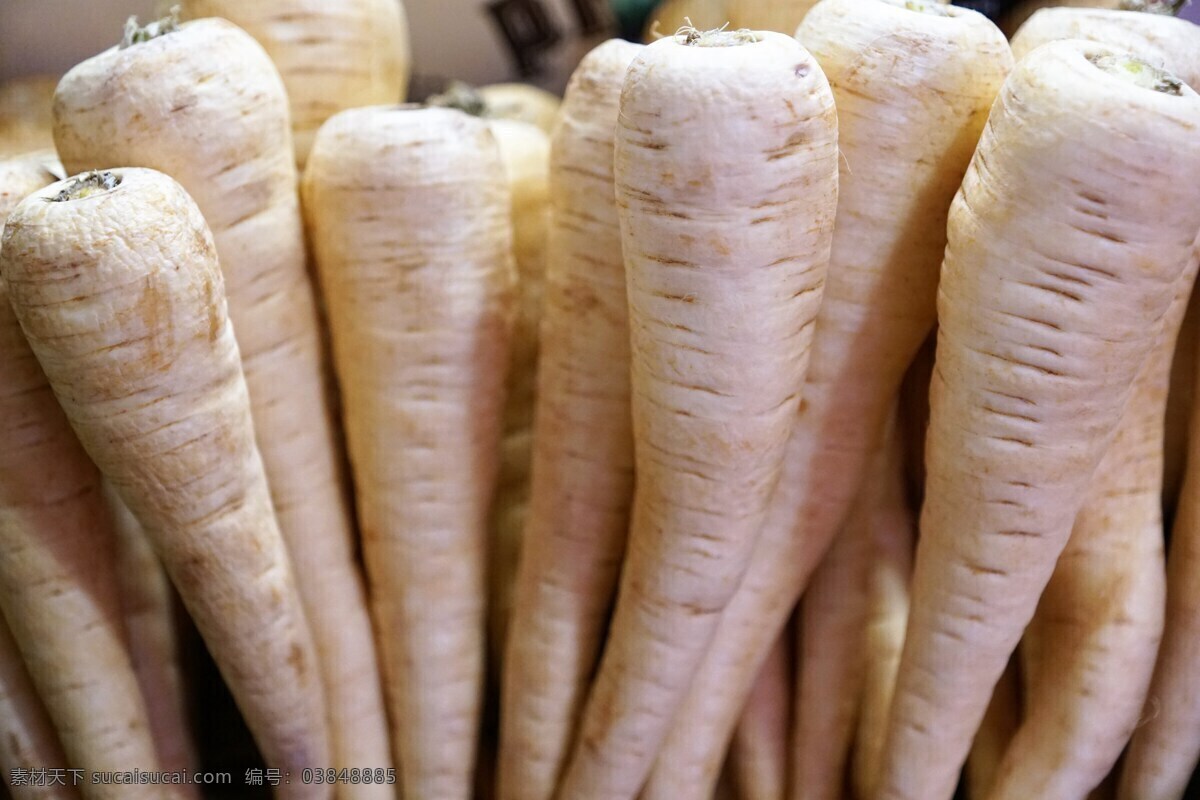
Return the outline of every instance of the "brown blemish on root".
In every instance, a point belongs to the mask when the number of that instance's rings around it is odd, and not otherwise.
[[[302,681],[307,672],[305,654],[303,648],[297,643],[293,642],[291,646],[288,658],[288,662],[296,674]]]

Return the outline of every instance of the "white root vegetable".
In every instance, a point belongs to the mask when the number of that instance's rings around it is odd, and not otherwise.
[[[68,171],[127,165],[156,169],[176,179],[195,200],[210,225],[217,246],[251,400],[257,441],[267,472],[273,505],[286,542],[317,649],[334,747],[332,760],[308,767],[387,768],[391,760],[380,673],[359,565],[339,446],[331,413],[314,290],[309,276],[283,83],[265,52],[249,35],[221,19],[205,19],[178,26],[160,25],[159,36],[131,31],[129,46],[110,49],[73,68],[60,83],[55,102],[55,139]],[[386,784],[346,783],[338,786],[341,798],[383,800],[393,793]]]
[[[411,71],[411,45],[403,0],[252,0],[180,0],[185,18],[223,17],[242,28],[260,42],[278,68],[287,92],[297,167],[302,170],[317,132],[326,120],[343,109],[404,101]]]
[[[876,511],[879,503],[878,488],[886,486],[882,447],[875,454],[858,502],[809,581],[799,607],[793,722],[790,734],[790,797],[800,800],[841,800],[863,692],[866,667],[866,626],[870,604],[869,585]]]
[[[239,351],[226,312],[223,284],[213,240],[199,209],[175,181],[150,169],[120,169],[56,183],[24,200],[9,218],[0,252],[0,269],[21,327],[80,442],[146,531],[217,662],[269,766],[297,774],[315,764],[332,763],[324,706],[314,649],[271,502],[253,428]],[[115,710],[90,717],[126,748],[140,739],[128,733],[139,728]],[[331,798],[331,787],[293,781],[276,792],[281,800]],[[32,637],[63,628],[9,613],[19,639],[26,624]],[[101,796],[129,798],[138,788],[100,783]],[[110,768],[122,771],[154,759],[128,755]],[[79,553],[94,576],[94,555]],[[56,673],[31,663],[32,675]],[[161,797],[161,789],[145,786],[147,797]]]
[[[141,526],[110,485],[105,483],[104,493],[116,538],[115,557],[121,611],[128,635],[130,655],[147,708],[150,728],[163,769],[170,772],[194,771],[199,763],[190,727],[187,690],[181,668],[180,642],[175,593],[163,566]]]
[[[550,216],[533,447],[531,494],[505,657],[502,694],[498,790],[501,800],[551,800],[572,745],[612,602],[628,529],[633,490],[633,442],[631,425],[629,343],[626,284],[613,179],[613,143],[620,91],[627,67],[642,47],[612,39],[593,49],[579,64],[567,89],[559,124],[552,139],[550,174]]]
[[[342,112],[321,128],[303,182],[307,220],[328,307],[335,364],[342,391],[348,448],[355,479],[364,549],[383,654],[397,758],[405,797],[447,800],[471,797],[483,684],[488,516],[497,477],[509,338],[515,304],[508,181],[495,139],[486,122],[448,108],[375,107]]]
[[[632,360],[631,379],[637,486],[631,530],[611,632],[589,699],[560,797],[623,800],[637,795],[687,693],[687,680],[705,656],[723,612],[742,579],[770,501],[795,420],[825,278],[837,195],[836,117],[827,81],[811,55],[791,37],[773,32],[684,32],[647,45],[626,73],[616,137],[614,169],[628,284]]]
[[[905,425],[895,413],[884,435],[876,483],[865,485],[863,490],[871,505],[870,556],[868,575],[868,614],[864,632],[865,665],[862,694],[851,765],[851,783],[856,797],[871,798],[886,734],[886,722],[902,648],[909,607],[908,589],[911,573],[916,521],[907,496],[905,480]]]
[[[514,586],[524,527],[528,516],[533,428],[539,349],[539,329],[543,300],[549,215],[548,178],[550,141],[541,129],[530,123],[501,119],[488,121],[508,175],[512,208],[513,252],[517,273],[517,312],[511,339],[502,438],[500,471],[492,510],[489,564],[489,655],[497,668],[501,664],[512,607]]]
[[[788,761],[787,738],[790,720],[792,671],[790,648],[782,636],[772,650],[759,673],[741,716],[730,747],[729,760],[738,799],[743,800],[782,800],[787,794]]]
[[[79,800],[80,796],[74,786],[34,785],[31,780],[11,786],[14,770],[31,770],[35,768],[67,769],[67,762],[56,732],[38,695],[6,623],[0,617],[0,788],[9,787],[6,796],[14,800]]]
[[[1181,279],[1158,342],[1137,380],[1115,436],[1094,475],[1088,496],[1027,632],[1038,643],[1037,668],[1025,672],[1026,715],[1001,764],[990,798],[1004,800],[1039,796],[1085,800],[1111,770],[1137,725],[1152,675],[1164,624],[1165,585],[1162,518],[1163,432],[1172,356],[1196,273],[1194,258]]]
[[[67,768],[67,761],[57,734],[25,666],[24,661],[7,625],[0,615],[0,787],[10,781],[14,769],[31,769],[37,767],[56,769]],[[52,152],[47,151],[0,162],[0,230],[13,207],[28,194],[52,182],[54,177],[47,164],[56,160]],[[7,326],[7,334],[3,341],[6,349],[0,352],[0,363],[9,363],[10,358],[29,358],[28,348],[8,305],[7,291],[0,288],[0,325]],[[13,800],[78,800],[79,796],[74,787],[19,785],[8,787]],[[46,104],[53,92],[51,87]]]
[[[1048,44],[1025,56],[1004,85],[951,212],[939,293],[939,338],[931,397],[927,487],[914,573],[912,610],[889,722],[878,800],[943,800],[950,797],[993,688],[1029,620],[1066,543],[1091,478],[1113,436],[1142,364],[1151,353],[1200,227],[1200,210],[1181,187],[1200,178],[1200,150],[1187,146],[1200,122],[1200,96],[1168,74],[1107,46],[1075,40]]]
[[[59,407],[10,306],[8,287],[0,282],[0,496],[0,625],[10,630],[38,695],[32,697],[19,681],[24,667],[8,658],[5,672],[13,677],[11,700],[16,705],[11,724],[30,726],[12,733],[25,738],[24,756],[52,758],[53,763],[19,762],[20,767],[66,766],[51,733],[43,729],[38,710],[43,701],[71,766],[90,771],[160,769],[145,707],[126,647],[126,632],[119,609],[113,531],[107,523],[98,471],[83,451]],[[0,163],[0,229],[8,230],[3,221],[22,200],[52,182],[52,153],[37,153]],[[125,795],[115,786],[86,786],[85,798],[160,797],[161,791],[135,786]],[[6,754],[13,744],[5,740]]]
[[[1192,87],[1200,84],[1200,25],[1166,14],[1101,8],[1058,7],[1040,9],[1020,26],[1010,42],[1014,57],[1019,60],[1036,48],[1049,42],[1065,39],[1081,39],[1098,42],[1135,54],[1156,66],[1166,68]]]
[[[1195,675],[1196,658],[1200,650],[1200,626],[1196,621],[1196,610],[1200,605],[1200,581],[1196,564],[1200,558],[1200,512],[1197,502],[1200,480],[1200,417],[1196,411],[1195,398],[1200,396],[1192,387],[1192,415],[1189,423],[1187,464],[1173,527],[1167,565],[1165,628],[1146,702],[1126,754],[1117,789],[1118,800],[1179,800],[1184,797],[1200,756],[1200,704],[1195,696],[1200,684]]]
[[[1024,706],[1022,694],[1021,676],[1027,642],[1022,642],[1022,651],[1012,658],[993,689],[986,712],[974,736],[964,771],[963,779],[968,800],[985,800],[989,795],[1005,755],[1020,725]]]
[[[832,0],[815,6],[798,33],[828,74],[839,109],[840,193],[827,291],[819,315],[810,371],[780,480],[750,566],[722,620],[721,627],[660,756],[649,800],[704,793],[712,785],[736,718],[757,669],[850,508],[877,445],[903,375],[934,322],[937,274],[945,243],[945,218],[993,99],[1011,63],[1006,41],[985,17],[965,9],[898,0]]]

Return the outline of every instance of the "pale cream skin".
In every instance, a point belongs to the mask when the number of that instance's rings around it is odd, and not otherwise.
[[[759,665],[785,624],[811,574],[844,523],[881,436],[904,373],[934,324],[938,270],[945,246],[945,219],[993,99],[1012,64],[1006,41],[992,23],[977,13],[952,7],[871,0],[829,0],[814,7],[797,34],[829,78],[837,102],[839,125],[839,206],[825,296],[818,317],[811,364],[778,487],[751,562],[660,755],[644,797],[651,800],[703,794],[715,784],[726,744]]]
[[[1024,708],[1021,683],[1025,650],[1025,643],[1012,659],[992,690],[987,709],[974,736],[962,777],[968,800],[985,800],[996,779],[1000,765],[1020,723]],[[871,786],[878,783],[878,759],[884,743],[880,740],[875,766],[876,770],[871,776]],[[894,690],[895,671],[893,671],[890,689]],[[896,654],[897,667],[900,654]]]
[[[109,508],[116,539],[116,567],[121,609],[128,635],[130,654],[147,707],[152,735],[164,769],[171,772],[194,770],[198,763],[189,721],[187,688],[180,667],[180,634],[176,605],[169,578],[141,526],[110,485],[105,484],[105,501]]]
[[[877,489],[886,485],[884,450],[877,448],[858,499],[838,535],[814,571],[798,607],[796,646],[795,696],[789,744],[790,790],[787,796],[811,800],[841,800],[863,690],[866,667],[865,632],[870,604],[869,580],[872,561],[872,538],[879,499]]]
[[[1053,629],[1045,645],[1058,650],[1048,656],[1053,663],[1080,658],[1080,637],[1098,651],[1103,669],[1094,664],[1088,675],[1105,674],[1116,683],[1115,692],[1103,691],[1091,701],[1103,705],[1104,722],[1092,723],[1082,707],[1074,710],[1079,722],[1074,770],[1062,769],[1054,780],[1063,787],[1092,782],[1120,745],[1104,734],[1128,738],[1130,724],[1138,722],[1123,773],[1122,800],[1179,798],[1200,754],[1200,706],[1191,674],[1195,647],[1181,644],[1186,638],[1196,600],[1188,598],[1187,579],[1170,580],[1167,640],[1146,708],[1133,711],[1126,707],[1144,693],[1145,661],[1153,661],[1162,624],[1160,476],[1162,409],[1155,408],[1169,377],[1160,373],[1143,379],[1140,420],[1126,421],[1108,461],[1132,463],[1132,467],[1101,469],[1091,503],[1102,503],[1090,517],[1080,519],[1067,552],[1077,551],[1073,560],[1065,559],[1050,587],[1045,613],[1075,621],[1071,637]],[[1074,37],[1108,44],[1166,68],[1193,87],[1200,83],[1200,26],[1165,14],[1081,8],[1056,8],[1037,11],[1016,32],[1011,46],[1018,57],[1049,41]],[[1071,609],[1095,583],[1121,587],[1123,599],[1109,601],[1106,614],[1072,614]],[[1116,495],[1123,477],[1128,502],[1110,510],[1116,500],[1101,501],[1105,485]],[[1007,778],[1015,793],[1023,790],[1023,780],[1037,780],[1038,771],[1020,771]],[[1158,353],[1159,370],[1169,369],[1171,353]],[[1168,437],[1164,446],[1186,446],[1184,437]],[[1123,528],[1100,527],[1107,515]],[[1141,651],[1123,641],[1136,635]],[[1031,731],[1023,748],[1031,749],[1035,731]],[[1038,751],[1048,760],[1054,753],[1044,747]],[[1117,629],[1112,626],[1112,618],[1125,619]]]
[[[0,533],[5,547],[20,547],[33,557],[19,558],[6,550],[2,573],[11,590],[0,594],[0,605],[31,614],[20,626],[34,663],[51,663],[64,673],[40,675],[40,690],[48,692],[59,724],[82,724],[71,738],[72,756],[112,767],[114,759],[132,754],[144,759],[148,752],[148,727],[138,711],[139,700],[128,659],[122,657],[123,633],[114,617],[115,585],[109,529],[68,523],[99,511],[95,488],[98,476],[75,441],[31,354],[8,303],[7,290],[0,288],[0,369],[5,445],[0,454]],[[61,769],[69,766],[57,733],[7,622],[0,615],[0,768],[6,781],[12,770],[42,766]],[[22,198],[55,180],[45,165],[55,159],[50,151],[0,162],[0,230],[9,212]],[[135,727],[131,743],[118,743],[112,755],[100,749],[115,745],[109,736],[97,736],[96,725],[106,726],[112,721],[87,715],[115,711]],[[14,800],[80,800],[74,786],[15,786],[8,789]],[[54,602],[32,584],[33,574],[13,575],[11,569],[30,561],[43,563],[42,574],[54,582],[42,588],[62,591],[71,600]],[[49,485],[41,490],[17,479],[31,470],[30,456],[48,456],[56,459],[36,472],[35,478],[46,478]],[[53,547],[64,545],[86,559],[86,572],[77,561],[53,568]],[[78,488],[84,493],[65,505],[43,507],[43,494],[67,495]],[[82,679],[95,697],[66,691],[62,683]],[[48,438],[44,446],[25,447],[22,442],[36,441],[40,434]],[[82,640],[74,637],[91,623],[98,628]],[[66,469],[56,458],[65,456],[76,469]],[[85,666],[83,676],[72,664]]]
[[[626,287],[613,178],[613,141],[621,86],[629,64],[642,47],[612,39],[590,51],[571,78],[551,147],[550,209],[529,506],[503,672],[498,788],[502,800],[550,800],[557,788],[578,723],[613,598],[628,527],[633,490],[633,446],[629,394],[629,338]]]
[[[67,769],[67,762],[55,730],[31,680],[19,650],[6,623],[0,618],[0,738],[0,767],[7,779],[14,769],[29,769],[30,765],[44,765],[50,769]],[[74,786],[9,786],[0,781],[12,800],[79,800],[80,796]]]
[[[506,393],[500,473],[491,515],[491,552],[489,556],[489,660],[495,674],[499,674],[512,606],[512,593],[528,507],[532,446],[532,435],[539,342],[538,331],[541,318],[549,209],[549,137],[532,123],[506,119],[492,119],[487,122],[497,142],[509,181],[512,200],[513,255],[517,271],[518,309],[511,341]]]
[[[303,190],[311,241],[327,301],[334,360],[341,389],[348,449],[355,480],[364,551],[385,670],[398,769],[405,797],[463,800],[472,796],[483,687],[487,589],[485,576],[490,511],[498,470],[510,333],[516,310],[509,183],[496,141],[485,121],[451,109],[388,106],[342,111],[321,129],[306,169]]]
[[[1115,439],[1095,475],[1086,501],[1025,639],[1027,715],[1001,766],[998,782],[989,796],[998,800],[1035,796],[1082,798],[1106,776],[1132,734],[1171,741],[1167,752],[1186,752],[1187,735],[1171,729],[1170,718],[1188,713],[1171,708],[1163,722],[1142,710],[1164,625],[1164,582],[1162,512],[1164,442],[1163,431],[1172,355],[1194,277],[1194,263],[1186,272],[1166,322],[1162,338],[1139,380]],[[1023,24],[1011,43],[1018,59],[1048,41],[1072,38],[1104,43],[1171,70],[1189,83],[1200,78],[1200,27],[1164,14],[1077,8],[1039,10]],[[1135,756],[1133,773],[1145,779],[1158,765]],[[1178,773],[1192,772],[1186,757],[1171,767]],[[1148,785],[1133,796],[1154,796]],[[1160,731],[1141,731],[1147,721]]]
[[[257,449],[240,353],[227,315],[223,282],[212,237],[197,206],[176,182],[156,171],[130,168],[103,173],[100,180],[58,182],[24,200],[10,216],[0,252],[0,270],[25,335],[80,443],[145,529],[222,672],[268,764],[298,776],[302,769],[332,762],[318,664],[287,553],[272,508],[262,461]],[[328,800],[333,791],[294,780],[275,795],[288,800]],[[110,797],[130,797],[131,787],[116,786]],[[128,769],[140,760],[126,758],[113,768]],[[111,729],[120,740],[134,740],[117,727]],[[120,716],[96,716],[108,726]]]
[[[877,800],[948,800],[991,692],[1048,582],[1144,363],[1153,353],[1200,227],[1200,211],[1189,194],[1200,177],[1200,154],[1193,145],[1200,122],[1200,99],[1191,89],[1100,44],[1069,41],[1047,44],[1019,62],[996,104],[948,220],[948,243],[939,289],[939,341],[931,393],[926,492],[913,581],[912,608],[889,724]]]
[[[1139,375],[1113,441],[1097,469],[1070,537],[1023,639],[1023,684],[1026,712],[999,768],[996,783],[987,797],[1002,800],[1040,796],[1082,800],[1106,777],[1140,722],[1163,631],[1166,592],[1163,545],[1163,435],[1172,356],[1198,265],[1193,258],[1182,276],[1153,353]]]
[[[1139,56],[1153,65],[1166,68],[1193,88],[1200,84],[1200,25],[1165,14],[1094,8],[1042,8],[1024,22],[1012,37],[1011,44],[1014,58],[1020,59],[1037,47],[1051,41],[1066,39],[1082,39],[1102,43]]]
[[[269,57],[250,36],[225,20],[209,19],[184,23],[177,31],[125,48],[113,48],[74,67],[60,83],[55,102],[56,147],[68,171],[129,165],[158,169],[180,182],[204,213],[217,247],[252,404],[256,437],[268,476],[273,505],[289,551],[318,651],[334,751],[333,759],[306,767],[386,768],[392,765],[378,658],[361,575],[354,551],[355,536],[338,441],[329,401],[331,377],[325,368],[314,288],[309,276],[284,87]],[[393,792],[386,784],[339,784],[338,796],[355,800],[384,800]]]
[[[916,529],[916,520],[906,493],[905,478],[904,425],[895,413],[885,434],[875,481],[864,485],[861,501],[871,504],[870,550],[867,583],[868,606],[863,635],[865,658],[861,704],[857,718],[850,777],[857,797],[870,798],[886,733],[886,721],[903,644],[909,604],[909,586]]]
[[[792,674],[789,644],[781,637],[772,650],[757,677],[732,739],[728,758],[738,796],[742,800],[777,800],[786,796],[789,759],[787,749],[789,712],[792,701]]]
[[[1124,762],[1117,793],[1119,800],[1178,800],[1183,797],[1200,753],[1200,704],[1196,701],[1197,681],[1194,673],[1200,642],[1200,628],[1195,619],[1200,591],[1196,565],[1200,555],[1200,524],[1196,496],[1200,479],[1200,434],[1193,400],[1186,469],[1174,524],[1168,562],[1165,628],[1152,681]]]
[[[628,283],[632,400],[637,486],[629,543],[610,634],[560,793],[561,799],[623,800],[637,795],[687,693],[687,680],[705,656],[724,610],[744,573],[775,487],[796,415],[826,273],[837,197],[837,124],[832,94],[816,61],[792,37],[772,32],[691,33],[661,39],[643,49],[626,74],[616,135],[614,173]]]
[[[184,18],[220,17],[228,19],[258,39],[278,68],[288,94],[297,168],[303,168],[316,133],[325,120],[344,109],[405,100],[411,67],[411,54],[407,18],[402,0],[192,0],[180,0]]]

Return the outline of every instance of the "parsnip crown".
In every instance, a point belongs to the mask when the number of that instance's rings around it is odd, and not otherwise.
[[[1088,61],[1103,71],[1118,78],[1148,89],[1170,95],[1178,96],[1182,95],[1183,82],[1167,71],[1154,66],[1132,55],[1115,53],[1091,53],[1086,56]]]
[[[691,25],[690,18],[685,17],[685,25],[681,26],[674,35],[677,42],[686,46],[707,47],[723,47],[744,45],[758,42],[762,39],[754,32],[747,29],[727,30],[728,22],[719,28],[706,31],[701,31]]]
[[[130,16],[126,21],[120,49],[125,49],[133,45],[146,42],[178,30],[180,23],[180,6],[176,5],[170,8],[168,15],[152,22],[143,27],[138,25],[137,16]]]
[[[54,195],[46,198],[47,202],[64,202],[81,199],[115,189],[122,181],[121,177],[110,171],[91,171],[75,177],[69,181],[67,185]]]

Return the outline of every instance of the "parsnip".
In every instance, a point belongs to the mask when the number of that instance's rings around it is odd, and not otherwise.
[[[0,615],[0,787],[10,780],[13,769],[64,768],[68,765],[59,738],[26,668],[24,661],[7,625]],[[51,169],[60,168],[53,153],[48,151],[0,162],[0,230],[13,207],[25,196],[54,181]],[[0,364],[12,364],[11,359],[29,359],[28,348],[8,305],[7,291],[0,287],[0,333],[4,347],[0,352]],[[13,800],[78,800],[80,794],[72,787],[20,785],[9,787]],[[11,370],[5,369],[5,376],[11,379]]]
[[[550,216],[533,447],[531,493],[504,665],[498,786],[500,800],[551,800],[570,752],[614,595],[627,533],[633,492],[633,467],[626,284],[613,179],[613,144],[619,96],[626,69],[642,47],[612,39],[592,50],[581,62],[568,85],[559,124],[552,139],[550,173]]]
[[[126,632],[119,609],[113,531],[106,520],[99,475],[69,427],[10,307],[7,285],[0,284],[0,464],[0,608],[28,669],[29,675],[50,716],[71,766],[90,771],[141,769],[155,772],[160,766],[151,735],[146,707],[126,648]],[[44,152],[0,162],[0,228],[9,232],[3,221],[22,200],[52,182],[53,154]],[[11,724],[31,726],[11,733],[31,748],[22,755],[55,759],[56,763],[20,763],[25,769],[62,765],[55,741],[42,728],[37,712],[40,704],[20,683],[21,665],[12,663],[11,652],[5,670],[16,682],[9,691],[18,713]],[[85,798],[158,798],[164,793],[148,787],[133,787],[124,795],[114,786],[85,786]],[[0,257],[9,249],[0,242]],[[182,791],[170,795],[181,798],[188,796]]]
[[[790,648],[782,636],[772,650],[759,673],[741,716],[730,747],[729,759],[739,800],[782,800],[787,794],[788,765],[787,740],[790,718],[792,672]]]
[[[895,413],[885,432],[876,481],[863,487],[864,501],[871,504],[870,559],[868,574],[868,615],[864,632],[865,666],[861,702],[851,763],[851,784],[857,798],[871,798],[886,733],[887,716],[902,648],[909,607],[908,589],[911,572],[916,522],[907,497],[905,478],[907,419]]]
[[[326,123],[316,139],[303,182],[307,221],[328,306],[335,363],[343,395],[347,442],[356,485],[365,554],[384,660],[395,746],[405,797],[449,800],[471,796],[483,681],[488,514],[497,475],[509,336],[515,304],[509,188],[499,150],[487,123],[458,111],[440,108],[374,107],[343,112]]]
[[[121,611],[129,639],[130,655],[147,708],[151,733],[163,768],[171,772],[193,771],[198,765],[196,746],[190,729],[187,690],[181,669],[179,633],[175,594],[165,570],[141,526],[110,485],[104,484],[104,493],[116,538],[115,557]]]
[[[989,796],[1006,753],[1020,725],[1024,707],[1021,677],[1025,643],[1022,650],[1012,658],[993,689],[986,711],[972,741],[971,747],[964,769],[963,779],[968,800],[984,800]]]
[[[752,554],[794,424],[824,283],[837,196],[837,122],[827,81],[811,55],[791,37],[773,32],[709,32],[691,30],[647,45],[626,73],[616,136],[614,172],[628,282],[632,399],[637,486],[629,544],[612,626],[560,797],[621,800],[636,796],[687,692],[687,679],[700,663]],[[678,785],[675,796],[692,796]]]
[[[1090,480],[1113,436],[1141,365],[1151,352],[1200,225],[1200,211],[1181,188],[1200,177],[1200,151],[1187,145],[1200,121],[1200,98],[1177,79],[1129,55],[1092,42],[1048,43],[1019,62],[997,101],[949,219],[949,239],[939,292],[939,340],[931,396],[927,489],[914,574],[912,610],[891,714],[878,800],[949,798],[992,689],[1030,618],[1070,533]]]
[[[403,0],[255,0],[180,0],[185,18],[222,17],[243,28],[262,44],[278,68],[287,91],[297,167],[302,170],[317,131],[326,120],[343,109],[404,101],[411,71],[411,46]]]
[[[14,770],[31,770],[35,768],[67,769],[67,762],[57,735],[32,682],[6,623],[0,617],[0,788],[9,787],[6,796],[14,800],[79,800],[80,796],[74,786],[11,785]]]
[[[271,502],[254,434],[238,348],[226,312],[224,289],[213,239],[197,206],[175,181],[149,169],[120,169],[55,183],[23,200],[9,218],[0,250],[0,270],[23,331],[80,442],[145,529],[216,660],[269,765],[299,776],[300,770],[332,761],[316,657]],[[88,716],[125,749],[141,740],[128,731],[145,730],[145,722],[119,721],[139,704],[124,700],[122,710]],[[294,781],[278,789],[279,798],[330,798],[331,787]],[[157,788],[101,783],[96,797],[162,796]],[[19,639],[25,625],[31,638],[60,628],[21,614],[7,613]],[[124,770],[155,759],[124,754],[110,769]],[[94,580],[95,554],[74,550]],[[31,663],[31,673],[60,678],[56,670]],[[106,740],[99,735],[86,739],[91,747]],[[24,562],[9,555],[0,564]],[[92,636],[105,628],[91,625]]]
[[[267,472],[273,505],[286,542],[317,649],[334,747],[333,760],[307,767],[386,768],[391,764],[379,666],[359,568],[338,440],[331,415],[314,292],[307,269],[303,228],[290,141],[286,95],[278,73],[261,47],[247,34],[225,20],[207,19],[172,27],[169,20],[154,33],[129,31],[130,46],[110,49],[73,68],[60,83],[55,102],[55,139],[68,171],[124,165],[155,168],[178,180],[198,204],[214,233],[248,385],[257,441]],[[382,800],[392,792],[384,784],[346,783],[338,786],[340,798]]]
[[[905,371],[933,324],[937,271],[945,245],[945,217],[996,92],[1011,63],[1006,41],[986,18],[965,9],[900,0],[831,0],[816,5],[797,34],[828,74],[839,109],[840,193],[827,291],[820,312],[804,398],[775,495],[752,562],[730,606],[659,759],[649,799],[699,795],[712,785],[736,717],[757,669],[853,503]]]
[[[513,590],[529,502],[533,425],[539,350],[539,328],[543,302],[549,210],[549,138],[534,124],[504,119],[489,120],[509,180],[514,260],[517,271],[517,311],[510,347],[498,484],[491,514],[489,616],[490,654],[497,667],[501,664],[512,607]]]
[[[1016,32],[1011,42],[1014,57],[1020,59],[1037,47],[1051,41],[1066,39],[1082,39],[1103,43],[1137,55],[1155,65],[1169,70],[1193,87],[1200,84],[1200,25],[1165,14],[1098,8],[1059,7],[1041,9],[1031,16]]]
[[[876,511],[880,499],[874,495],[886,482],[883,451],[880,447],[872,459],[869,479],[864,483],[857,505],[814,572],[799,605],[793,720],[790,736],[790,797],[799,800],[842,800],[849,758],[862,698],[866,668],[866,627],[870,604],[869,585]]]
[[[1196,620],[1196,610],[1200,603],[1200,585],[1196,566],[1200,553],[1200,511],[1197,507],[1200,475],[1200,418],[1196,412],[1195,398],[1200,396],[1192,387],[1192,414],[1189,422],[1187,464],[1171,536],[1167,566],[1165,627],[1146,701],[1127,751],[1117,790],[1118,800],[1176,800],[1188,796],[1186,790],[1200,756],[1200,704],[1197,700],[1196,658],[1200,648],[1200,627]]]
[[[1147,694],[1163,629],[1165,596],[1162,507],[1164,421],[1172,355],[1195,277],[1196,265],[1194,258],[1182,277],[1153,353],[1142,369],[1115,436],[1096,471],[1085,502],[1027,633],[1039,643],[1036,669],[1025,672],[1027,714],[1001,765],[990,797],[999,800],[1044,796],[1072,800],[1085,800],[1111,770],[1134,731]]]

